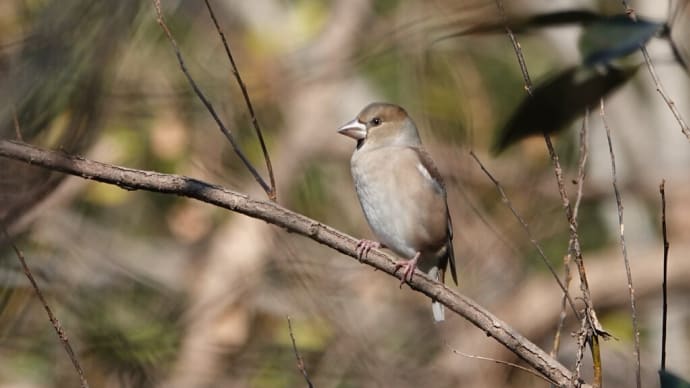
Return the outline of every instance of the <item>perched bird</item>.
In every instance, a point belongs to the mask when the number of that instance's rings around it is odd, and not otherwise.
[[[396,105],[385,103],[372,103],[364,108],[355,119],[339,128],[337,132],[357,140],[357,145],[351,159],[351,171],[358,197],[367,221],[380,242],[360,240],[357,250],[360,261],[373,248],[386,247],[405,259],[397,262],[396,270],[402,268],[401,285],[406,281],[410,281],[417,266],[431,277],[443,282],[445,273],[449,263],[453,280],[457,286],[457,278],[452,241],[452,225],[448,209],[446,190],[442,179],[431,158],[423,148],[416,126],[404,109]],[[441,322],[444,318],[443,306],[434,300],[432,307],[434,319]]]

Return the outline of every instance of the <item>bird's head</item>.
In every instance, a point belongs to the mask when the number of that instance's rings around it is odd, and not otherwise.
[[[417,129],[414,123],[403,108],[395,104],[383,103],[372,103],[367,106],[358,114],[356,118],[337,129],[339,133],[357,140],[357,149],[364,147],[375,148],[389,146],[420,146],[420,140]]]

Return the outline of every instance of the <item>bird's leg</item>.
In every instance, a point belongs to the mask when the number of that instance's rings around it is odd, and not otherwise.
[[[360,262],[365,258],[366,258],[370,250],[373,248],[378,249],[384,246],[380,243],[375,241],[363,239],[357,243],[356,249],[357,257]]]
[[[420,252],[417,252],[412,259],[408,260],[402,260],[398,261],[395,265],[395,271],[403,267],[402,278],[401,276],[400,288],[406,281],[411,282],[413,274],[415,270],[420,256]]]

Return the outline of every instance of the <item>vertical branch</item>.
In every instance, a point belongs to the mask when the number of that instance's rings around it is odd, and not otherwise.
[[[667,324],[668,305],[667,304],[668,299],[667,292],[667,275],[668,263],[669,243],[667,237],[666,212],[665,185],[665,180],[662,181],[659,187],[661,198],[661,209],[662,233],[664,250],[663,248],[663,272],[662,295],[663,299],[662,316],[662,337],[661,360],[661,371],[665,370],[666,360],[666,346]]]
[[[608,144],[611,159],[612,171],[612,181],[617,205],[620,231],[620,239],[623,257],[627,278],[631,308],[634,342],[634,354],[636,358],[636,378],[637,388],[641,388],[641,374],[640,351],[639,329],[638,325],[635,298],[635,292],[633,284],[629,260],[628,259],[624,235],[623,205],[617,183],[617,179],[615,159],[609,126],[606,119],[603,99],[600,100],[600,112],[603,124],[605,128]]]
[[[554,165],[554,169],[556,176],[560,193],[566,213],[567,219],[570,225],[571,233],[571,246],[575,247],[576,257],[576,262],[580,276],[581,284],[581,288],[586,305],[591,307],[591,298],[588,284],[580,250],[579,238],[577,234],[577,223],[573,216],[568,197],[563,183],[562,172],[558,158],[553,148],[549,135],[544,133],[545,141]],[[532,85],[520,44],[506,23],[506,29],[508,33],[521,69],[525,83],[525,88],[531,96],[532,90]],[[496,0],[496,4],[503,17],[504,22],[507,20],[504,7],[501,0]],[[559,280],[559,285],[565,290],[563,284]],[[564,291],[564,297],[568,292]]]
[[[588,325],[586,316],[582,317],[580,330],[577,334],[577,347],[575,363],[573,381],[579,381],[581,377],[581,371],[582,361],[584,357],[584,350],[586,346],[588,335],[590,328]]]
[[[579,239],[579,235],[577,229],[577,221],[574,217],[574,213],[565,187],[562,171],[558,155],[556,153],[550,138],[549,134],[544,134],[544,139],[554,167],[554,171],[560,196],[562,201],[562,206],[566,214],[566,218],[569,224],[571,236],[571,246],[574,253],[575,261],[578,269],[580,280],[580,287],[583,294],[584,301],[587,307],[592,307],[592,301],[585,269]]]
[[[585,303],[588,307],[592,306],[588,283],[580,248],[579,237],[577,231],[577,222],[573,215],[573,211],[563,182],[562,171],[558,157],[554,149],[549,135],[544,132],[544,137],[546,145],[553,163],[559,191],[570,227],[571,233],[571,245],[575,252],[575,259],[580,277],[581,287]],[[507,30],[510,32],[511,42],[514,42],[513,46],[517,57],[520,64],[526,86],[526,90],[531,94],[532,85],[522,52],[520,44],[510,30],[506,25]],[[496,4],[503,16],[504,20],[506,19],[505,12],[501,0],[496,0]]]
[[[569,251],[575,253],[575,261],[577,266],[580,279],[580,286],[585,304],[589,308],[593,308],[590,292],[580,246],[579,237],[577,230],[577,211],[582,192],[582,183],[584,179],[584,165],[586,162],[586,152],[581,148],[581,159],[580,163],[582,167],[578,175],[578,198],[575,209],[572,208],[563,181],[562,171],[558,156],[555,151],[549,133],[544,133],[543,136],[553,165],[558,187],[566,217],[570,227],[571,237],[569,244]],[[526,67],[521,66],[525,63],[521,48],[511,31],[511,41],[516,41],[513,45],[523,72],[523,77],[526,83],[526,89],[531,95],[531,82]],[[500,0],[496,0],[497,4],[505,19],[504,9]],[[581,147],[586,138],[586,133],[581,140]],[[591,331],[596,335],[596,330]]]
[[[580,131],[580,135],[579,144],[580,142],[577,180],[577,192],[574,206],[573,207],[573,219],[577,222],[580,204],[582,199],[584,183],[586,172],[586,165],[588,158],[588,129],[589,109],[585,109],[585,114]],[[555,357],[558,353],[560,344],[560,334],[564,327],[566,315],[566,295],[564,294],[561,305],[561,312],[559,316],[559,321],[554,339],[551,355]],[[567,288],[571,280],[570,264],[572,260],[572,256],[574,239],[571,235],[568,252],[564,259],[564,278]]]
[[[577,230],[577,219],[571,205],[563,182],[562,171],[558,157],[553,147],[550,137],[548,133],[543,133],[547,148],[553,164],[559,190],[570,229],[571,237],[569,244],[569,253],[574,252],[575,261],[577,266],[580,279],[580,288],[582,292],[585,305],[585,314],[589,327],[586,332],[588,337],[595,337],[598,335],[609,335],[604,330],[597,330],[601,327],[595,317],[593,306],[588,283]],[[532,86],[531,81],[520,45],[512,32],[505,23],[507,32],[512,44],[520,66],[525,84],[525,88],[530,95],[532,94]],[[595,342],[590,339],[590,347],[592,354],[595,381],[594,379],[593,386],[597,387],[601,387],[601,373],[597,374],[597,370],[601,371],[601,364],[600,349],[597,342],[597,346],[591,346]],[[503,16],[504,23],[506,19],[505,12],[501,0],[496,0],[497,7]]]
[[[268,193],[271,200],[275,202],[277,198],[275,178],[267,148],[250,98],[245,84],[240,74],[229,46],[224,33],[221,28],[218,22],[214,12],[210,4],[209,0],[205,0],[205,2],[211,18],[222,41],[226,54],[230,62],[233,74],[242,92],[244,100],[251,118],[252,124],[260,144],[269,176],[271,191]]]
[[[22,252],[18,248],[11,240],[6,230],[3,225],[3,234],[12,247],[23,269],[23,272],[30,282],[37,296],[47,313],[49,319],[58,337],[70,359],[79,377],[81,388],[88,388],[89,386],[81,366],[67,336],[66,332],[48,304],[37,283],[30,269],[27,264]]]
[[[588,158],[588,130],[589,108],[585,109],[585,114],[580,132],[580,137],[579,141],[580,145],[579,152],[578,170],[577,181],[577,192],[574,206],[573,207],[573,218],[577,221],[579,213],[579,208],[582,200],[584,183],[586,172],[586,165]]]
[[[567,316],[567,309],[566,309],[568,300],[567,296],[564,292],[561,302],[561,311],[559,315],[559,319],[553,341],[552,348],[550,355],[555,358],[558,354],[560,346],[561,338],[561,333],[565,325],[565,320]],[[566,289],[569,288],[572,277],[570,269],[570,265],[572,260],[572,256],[569,252],[564,258],[564,281]]]
[[[171,44],[176,55],[181,70],[187,79],[195,93],[211,115],[221,131],[231,144],[232,148],[255,179],[270,198],[273,192],[272,188],[268,186],[264,180],[246,156],[230,131],[224,124],[210,102],[203,93],[190,74],[183,59],[176,41],[173,37],[171,32],[164,20],[161,8],[160,0],[152,0],[157,16],[157,20]]]
[[[289,333],[291,340],[293,349],[297,363],[298,368],[302,374],[309,388],[314,388],[313,383],[311,382],[307,372],[302,358],[299,352],[297,347],[295,338],[292,327],[290,316],[288,314],[287,318]]]
[[[577,221],[566,190],[562,174],[562,170],[558,156],[555,151],[549,135],[544,132],[543,136],[554,167],[554,171],[562,203],[569,226],[571,236],[569,246],[569,253],[573,254],[578,271],[580,282],[580,287],[585,305],[585,315],[587,326],[586,330],[580,334],[585,334],[589,341],[583,341],[578,345],[583,346],[589,342],[593,363],[594,377],[599,379],[593,381],[593,387],[601,387],[602,383],[601,378],[601,373],[597,374],[597,370],[601,370],[600,346],[591,346],[595,343],[592,338],[599,335],[608,336],[608,334],[602,329],[594,313],[594,309],[590,291],[579,238]],[[578,352],[582,352],[581,348]]]

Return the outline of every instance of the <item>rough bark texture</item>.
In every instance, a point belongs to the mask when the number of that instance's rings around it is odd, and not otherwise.
[[[253,199],[245,195],[189,177],[134,169],[102,163],[56,151],[46,150],[23,143],[3,140],[0,144],[0,156],[24,162],[36,166],[118,186],[126,190],[142,190],[179,195],[205,202],[273,224],[293,233],[297,233],[354,258],[357,240],[333,228],[289,210],[275,203]],[[437,300],[469,321],[512,351],[530,365],[559,386],[566,387],[575,386],[571,381],[571,372],[541,349],[477,303],[453,290],[416,272],[410,284],[411,288]],[[388,255],[373,249],[363,262],[392,276],[396,276],[394,262]]]

